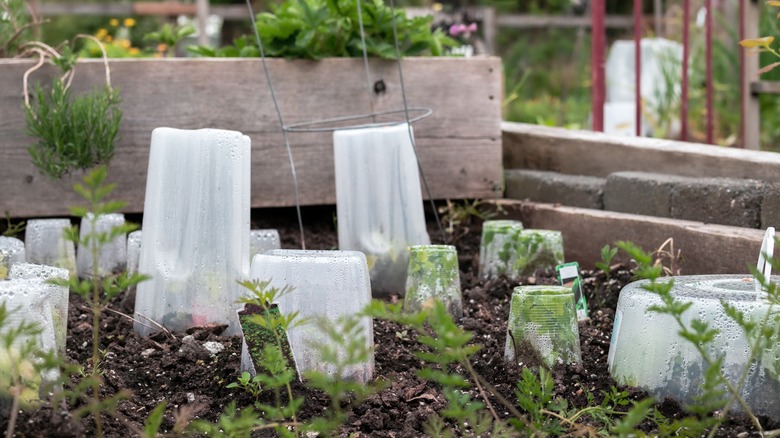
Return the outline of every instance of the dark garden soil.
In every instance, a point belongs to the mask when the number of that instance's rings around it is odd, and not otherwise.
[[[118,416],[105,416],[107,436],[118,437],[134,436],[155,406],[163,400],[169,401],[162,428],[171,431],[176,422],[194,418],[216,419],[231,401],[239,407],[250,406],[253,401],[245,391],[225,387],[239,376],[241,342],[238,337],[220,337],[214,327],[194,328],[185,333],[158,334],[145,338],[133,333],[131,321],[117,313],[108,312],[101,321],[101,348],[105,355],[102,366],[104,378],[103,393],[107,396],[129,389],[131,396],[118,404]],[[374,321],[376,360],[375,376],[389,383],[385,389],[356,406],[339,432],[342,436],[407,437],[424,436],[423,425],[444,408],[446,402],[440,388],[417,377],[421,362],[413,354],[420,347],[413,332],[389,321]],[[522,367],[505,365],[503,357],[510,297],[514,284],[505,280],[483,281],[477,277],[480,230],[479,223],[460,227],[449,236],[449,243],[458,246],[463,296],[464,314],[459,323],[474,334],[474,341],[483,347],[473,358],[473,366],[493,388],[511,401],[517,401],[513,395]],[[553,371],[555,394],[567,399],[570,407],[581,408],[602,402],[604,393],[616,385],[607,371],[607,358],[615,308],[620,288],[631,280],[631,273],[623,267],[614,266],[609,283],[602,272],[584,271],[585,293],[591,307],[591,320],[579,323],[583,365],[560,365]],[[79,404],[71,404],[69,410],[47,404],[38,409],[20,414],[15,436],[73,437],[94,435],[94,422],[90,419],[76,420],[71,413]],[[79,297],[71,294],[67,348],[69,360],[87,366],[91,354],[91,314]],[[337,245],[333,208],[305,208],[304,213],[307,249],[335,249]],[[278,228],[284,248],[299,248],[300,242],[294,210],[289,209],[254,211],[253,228]],[[305,397],[301,418],[313,417],[328,409],[329,403],[324,395],[296,383],[294,390]],[[745,418],[735,415],[720,430],[719,436],[747,436],[753,429]],[[657,404],[661,413],[671,419],[685,415],[677,403],[667,400]],[[522,284],[555,284],[554,276],[549,271],[523,279]],[[567,433],[573,436],[589,436],[591,420],[586,416]],[[112,304],[112,309],[132,315],[131,300],[121,297]],[[630,388],[618,388],[629,392],[632,401],[647,396],[644,392]],[[203,345],[214,341],[225,349],[213,355]],[[434,242],[443,241],[434,223],[429,228]],[[0,430],[5,431],[8,412],[0,412]],[[649,433],[658,433],[649,421],[641,427]],[[470,395],[479,400],[481,396],[475,388]],[[498,415],[509,416],[508,412],[498,408]]]

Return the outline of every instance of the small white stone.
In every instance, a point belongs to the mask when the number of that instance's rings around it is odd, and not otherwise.
[[[192,403],[194,402],[196,398],[194,394],[190,392],[189,391],[186,395],[188,403]]]
[[[224,345],[218,342],[210,341],[203,344],[203,347],[210,352],[210,353],[215,355],[218,354],[224,350]]]
[[[150,348],[145,350],[141,353],[141,355],[142,357],[147,358],[156,351],[154,348]]]
[[[182,337],[182,343],[187,343],[194,342],[195,340],[194,336],[190,335],[189,335]]]

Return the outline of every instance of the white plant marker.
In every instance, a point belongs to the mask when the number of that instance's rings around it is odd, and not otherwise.
[[[426,228],[418,167],[411,142],[407,123],[393,126],[333,131],[339,249],[360,251],[366,254],[374,293],[378,295],[404,294],[409,256],[407,248],[411,245],[427,245],[431,243]]]
[[[365,254],[355,251],[272,250],[253,257],[250,278],[262,281],[270,281],[269,287],[283,288],[292,287],[292,291],[278,298],[279,311],[284,315],[298,311],[298,321],[308,321],[308,323],[290,328],[287,333],[299,376],[312,369],[333,374],[336,367],[322,362],[315,346],[329,340],[315,322],[317,318],[325,318],[331,321],[357,314],[371,301],[371,288]],[[367,362],[347,367],[341,377],[366,383],[373,377],[374,357],[372,353]],[[367,347],[373,345],[373,326],[371,317],[361,317],[359,325],[362,327]]]
[[[125,236],[120,236],[115,239],[102,245],[99,249],[98,258],[99,258],[98,275],[102,277],[110,275],[113,273],[126,270],[127,248],[127,242]],[[80,278],[85,278],[92,277],[93,273],[93,264],[91,247],[87,246],[79,246],[77,253],[77,270]],[[96,233],[108,233],[113,227],[124,225],[125,221],[124,215],[119,213],[100,215],[95,222],[96,228]],[[80,230],[80,239],[82,240],[88,235],[92,233],[92,222],[93,214],[89,212],[86,217],[81,220]]]
[[[757,265],[757,270],[762,273],[766,279],[771,278],[772,266],[768,259],[772,259],[773,255],[775,239],[775,227],[768,227],[766,230],[759,255]],[[762,286],[758,280],[754,278],[754,284],[756,292],[760,292],[762,290]]]
[[[126,246],[127,246],[127,258],[126,267],[128,276],[138,273],[138,269],[140,257],[142,238],[142,230],[137,230],[128,234]]]
[[[208,323],[229,324],[226,335],[241,333],[235,311],[240,292],[237,281],[247,278],[249,263],[250,193],[250,139],[239,132],[213,129],[185,130],[158,127],[152,134],[143,223],[143,240],[139,264],[139,273],[149,275],[151,279],[138,284],[135,307],[135,330],[144,336],[156,330],[146,319],[150,319],[169,329],[180,330]]]

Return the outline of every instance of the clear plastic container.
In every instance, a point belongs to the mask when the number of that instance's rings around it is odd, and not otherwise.
[[[361,251],[366,255],[370,272],[373,291],[376,295],[404,294],[408,262],[408,247],[412,245],[426,245],[430,243],[425,224],[418,167],[411,141],[408,124],[393,126],[334,131],[335,177],[339,249]]]
[[[4,346],[0,346],[0,367],[9,367],[13,364],[24,366],[25,362],[35,358],[22,358],[20,348],[25,342],[33,341],[41,351],[48,352],[56,351],[56,344],[50,299],[52,286],[39,279],[14,279],[0,281],[0,303],[4,303],[11,313],[8,320],[10,328],[16,328],[20,322],[35,323],[40,330],[39,334],[33,337],[25,336],[16,336],[7,351]],[[25,405],[35,403],[51,389],[51,385],[60,376],[57,369],[44,372],[38,377],[31,380],[38,383],[38,388],[33,387],[21,394],[22,401]],[[0,388],[4,389],[8,387],[9,383],[3,381],[5,373],[0,373]],[[0,329],[0,334],[5,334],[6,327]],[[28,369],[32,369],[32,362],[29,362]],[[4,391],[0,390],[0,396]]]
[[[25,262],[26,256],[24,242],[16,238],[7,236],[0,236],[0,280],[7,278],[9,272],[15,264],[21,263]]]
[[[662,304],[659,297],[643,288],[649,281],[638,281],[623,287],[618,301],[608,359],[610,372],[618,383],[643,388],[660,400],[670,396],[686,404],[692,402],[699,393],[706,365],[693,344],[677,335],[680,329],[673,317],[650,311],[649,306]],[[723,312],[721,300],[746,313],[754,322],[764,317],[770,307],[763,292],[756,292],[752,278],[738,275],[673,276],[674,285],[671,294],[681,301],[693,304],[683,315],[682,320],[689,328],[692,319],[701,319],[720,331],[707,350],[713,357],[724,355],[722,371],[732,384],[736,384],[748,361],[749,345],[743,330]],[[754,414],[780,419],[780,344],[776,343],[761,354],[757,361],[752,362],[741,394]],[[780,282],[780,277],[771,277],[774,283]]]
[[[516,249],[520,233],[523,229],[523,225],[520,221],[512,220],[488,220],[483,223],[480,248],[479,275],[483,278],[497,278],[503,275],[511,279],[519,278],[519,273],[514,270]]]
[[[255,229],[250,231],[250,261],[256,254],[261,254],[268,250],[281,249],[280,242],[280,237],[278,231],[275,229]]]
[[[570,287],[558,286],[517,286],[512,294],[508,322],[508,333],[505,346],[506,361],[528,365],[541,365],[552,367],[559,363],[581,363],[579,332],[573,294]]]
[[[418,245],[410,247],[410,258],[406,286],[406,294],[404,300],[404,310],[413,312],[421,310],[431,305],[434,300],[440,300],[455,318],[460,318],[462,314],[462,299],[459,274],[457,250],[454,246],[444,245]]]
[[[32,219],[27,222],[25,233],[25,243],[26,261],[30,263],[59,267],[68,270],[71,276],[76,276],[76,262],[75,247],[72,241],[65,239],[63,234],[65,229],[71,227],[70,219]]]
[[[99,255],[98,276],[103,277],[126,270],[127,250],[127,241],[124,236],[120,236],[100,246]],[[77,270],[80,278],[93,277],[93,265],[91,249],[87,246],[80,246],[77,252]],[[124,214],[114,213],[99,216],[96,221],[96,233],[109,233],[115,226],[123,226],[125,222]],[[88,213],[86,217],[81,220],[80,230],[80,239],[84,240],[92,232],[93,213]]]
[[[237,281],[245,279],[248,273],[250,209],[250,138],[238,132],[212,129],[188,130],[157,128],[152,133],[143,222],[143,239],[138,272],[151,276],[151,280],[140,283],[137,288],[135,307],[135,330],[144,336],[155,330],[152,324],[145,323],[147,318],[173,330],[182,330],[207,323],[223,323],[229,325],[225,335],[239,334],[240,329],[235,312],[240,293]]]
[[[555,266],[564,263],[564,252],[563,239],[561,231],[534,229],[525,229],[520,232],[517,241],[515,259],[515,271],[521,276],[531,275],[538,271],[545,271],[554,270]]]
[[[127,251],[126,271],[128,275],[132,275],[138,273],[138,269],[140,258],[142,235],[142,230],[137,230],[128,234],[126,243]]]
[[[294,288],[291,292],[281,296],[277,303],[282,314],[298,313],[298,320],[308,323],[288,329],[288,338],[299,376],[310,369],[335,374],[335,367],[322,362],[315,346],[330,341],[314,322],[321,317],[333,321],[360,313],[371,300],[370,280],[365,255],[356,251],[271,250],[253,257],[251,279],[271,282],[270,287],[283,288],[287,286]],[[362,382],[368,382],[373,376],[374,360],[373,353],[365,363],[346,368],[341,377]],[[373,346],[373,326],[371,317],[361,317],[360,322],[365,336],[366,346]]]
[[[49,294],[49,301],[51,305],[53,326],[57,350],[64,359],[66,352],[66,343],[69,301],[69,288],[66,286],[60,286],[46,283],[45,291]],[[21,263],[13,266],[8,277],[13,280],[20,279],[36,279],[45,283],[49,280],[54,279],[59,279],[66,280],[70,277],[67,269],[27,263]]]

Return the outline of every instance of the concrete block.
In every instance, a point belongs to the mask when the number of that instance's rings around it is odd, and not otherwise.
[[[766,184],[763,200],[761,207],[761,228],[764,229],[771,226],[776,228],[780,228],[780,183]]]
[[[703,179],[693,179],[676,185],[672,191],[670,214],[672,218],[690,220],[718,224],[752,228],[758,228],[761,224],[761,207],[766,183],[760,181],[740,179],[716,178],[707,178]]]
[[[641,172],[617,172],[609,175],[606,180],[603,199],[605,210],[619,212],[658,217],[670,217],[672,191],[675,185],[692,179],[673,175]]]
[[[505,170],[506,188],[506,197],[514,199],[527,199],[535,202],[550,203],[557,203],[569,206],[593,209],[603,209],[603,193],[606,180],[602,178],[586,176],[562,174],[557,172],[545,171],[538,171],[519,169]]]

